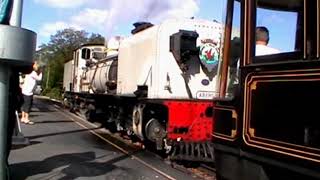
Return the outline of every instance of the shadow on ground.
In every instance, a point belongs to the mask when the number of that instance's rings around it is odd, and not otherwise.
[[[32,118],[40,116],[37,114],[29,114],[29,118]]]
[[[39,123],[74,123],[74,121],[68,120],[46,120],[44,121],[36,121],[37,125]]]
[[[70,134],[74,133],[83,132],[95,130],[99,129],[101,128],[92,128],[90,129],[83,129],[77,130],[67,131],[52,133],[37,135],[33,136],[29,136],[26,138],[30,139],[34,139],[46,137],[60,135]]]
[[[40,112],[44,113],[49,112],[55,112],[57,111],[51,108],[49,107],[51,106],[43,106],[45,105],[35,103],[34,105],[33,103],[33,107],[36,107],[37,109],[32,108],[31,111],[32,112]]]
[[[91,162],[97,158],[94,152],[85,152],[83,153],[79,153],[63,154],[54,156],[47,158],[42,161],[35,161],[19,163],[14,164],[10,165],[11,178],[15,180],[23,180],[29,177],[36,175],[45,173],[49,173],[53,170],[60,167],[67,166],[61,170],[59,174],[60,178],[59,180],[66,180],[75,179],[79,177],[92,177],[104,175],[114,170],[120,170],[125,174],[132,170],[113,165],[117,162],[125,159],[129,157],[133,154],[127,155],[126,154],[104,162]],[[134,176],[131,172],[130,174],[130,179]]]
[[[39,141],[31,141],[27,144],[12,144],[11,150],[15,150],[19,149],[33,145],[39,144],[43,142]]]

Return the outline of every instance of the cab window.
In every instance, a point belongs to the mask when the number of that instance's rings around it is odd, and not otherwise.
[[[232,26],[231,30],[230,49],[228,60],[229,61],[228,66],[227,89],[226,93],[226,97],[232,98],[235,94],[236,88],[237,90],[239,83],[239,81],[238,74],[239,76],[240,58],[242,54],[241,51],[241,39],[240,35],[241,23],[241,2],[237,1],[234,1],[233,8]]]
[[[254,32],[254,48],[253,55],[256,57],[265,57],[260,60],[262,61],[252,61],[255,63],[264,62],[266,56],[280,57],[278,55],[284,54],[291,55],[292,59],[297,59],[302,57],[303,49],[303,9],[304,4],[303,0],[294,0],[274,1],[260,0],[256,0],[256,13],[255,11],[256,18],[255,29],[251,32]]]
[[[83,48],[82,51],[82,53],[81,58],[84,59],[90,59],[91,51],[91,50],[87,48]]]

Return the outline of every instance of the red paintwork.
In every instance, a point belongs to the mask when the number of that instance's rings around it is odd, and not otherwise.
[[[181,140],[188,142],[192,142],[207,141],[212,139],[213,128],[214,124],[213,117],[206,117],[205,112],[208,107],[213,107],[214,103],[211,101],[165,101],[164,103],[168,108],[169,119],[168,120],[167,133],[168,139],[177,140],[177,138],[181,138]],[[178,128],[188,128],[188,132],[181,134],[173,131]]]

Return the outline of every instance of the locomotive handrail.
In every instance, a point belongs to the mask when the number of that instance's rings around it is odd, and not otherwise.
[[[95,93],[96,93],[92,86],[92,84],[94,80],[96,73],[98,69],[99,63],[97,63],[96,66],[96,68],[93,75],[89,85],[89,91],[90,89]]]

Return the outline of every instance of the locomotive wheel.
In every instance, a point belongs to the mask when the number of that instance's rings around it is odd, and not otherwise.
[[[145,132],[147,139],[155,143],[158,151],[163,149],[163,139],[166,135],[166,133],[165,128],[161,125],[157,119],[151,118],[145,126]]]
[[[66,108],[70,107],[70,104],[67,98],[64,98],[63,101],[63,107]]]
[[[87,106],[83,104],[80,104],[80,108],[79,111],[80,113],[87,121],[92,122],[94,121],[95,110],[94,106],[90,104]]]
[[[115,122],[112,122],[102,121],[103,127],[104,127],[110,131],[112,133],[116,133],[117,132],[117,128]]]
[[[84,117],[87,121],[91,121],[90,117],[90,113],[88,109],[84,108],[80,108],[82,109],[79,109],[79,111],[82,117]]]

